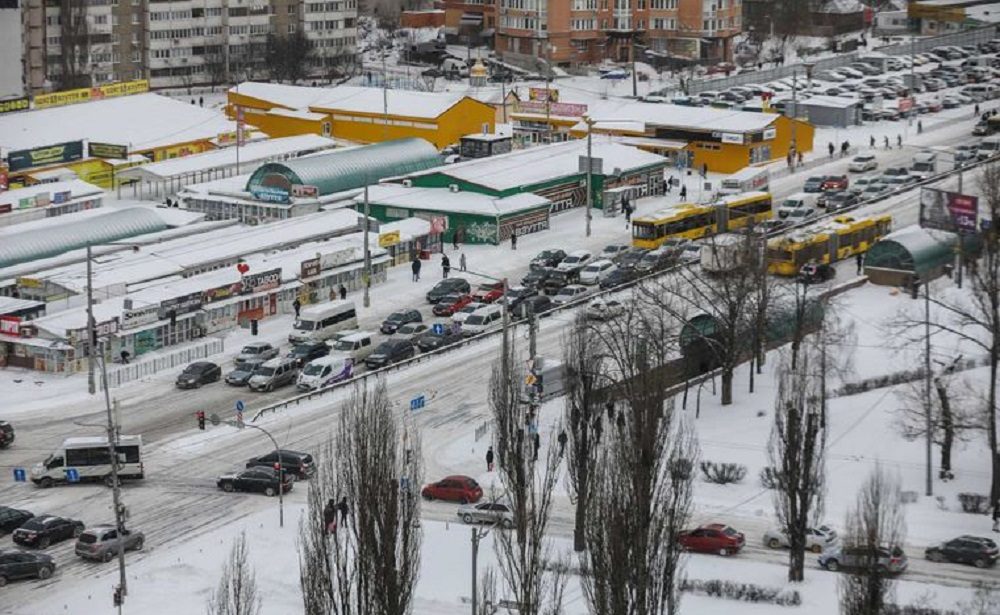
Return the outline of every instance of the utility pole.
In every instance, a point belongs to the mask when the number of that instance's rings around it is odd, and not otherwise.
[[[388,141],[389,137],[388,134],[389,120],[387,96],[387,71],[385,54],[386,56],[385,44],[382,49],[381,54],[383,77],[383,139]]]
[[[792,81],[792,100],[794,112],[794,116],[792,118],[792,131],[790,147],[793,155],[793,169],[797,159],[798,154],[797,145],[797,118],[799,115],[799,110],[797,106],[797,69],[793,69]]]
[[[93,310],[93,296],[92,287],[93,283],[92,260],[92,246],[88,243],[86,247],[87,303],[87,324],[88,374],[88,390],[91,395],[96,394],[95,371],[96,334]]]
[[[477,571],[479,542],[481,538],[478,527],[472,527],[472,534],[472,593],[471,597],[472,615],[478,615],[478,604]]]
[[[584,120],[587,125],[587,155],[586,184],[586,237],[591,237],[592,199],[592,171],[593,167],[592,156],[592,128],[594,121],[588,116],[584,116]]]
[[[931,360],[930,329],[930,311],[929,288],[930,276],[928,275],[924,282],[925,332],[925,355],[924,360],[925,379],[924,388],[926,423],[926,436],[925,440],[926,450],[926,496],[933,496],[932,467],[932,443],[933,431],[931,389]]]
[[[369,244],[369,222],[370,216],[369,189],[366,181],[364,189],[364,217],[363,224],[364,228],[363,239],[364,263],[363,288],[363,307],[370,307],[370,296],[369,292],[371,273],[371,262]]]
[[[552,143],[551,107],[551,100],[552,96],[551,83],[551,47],[547,38],[544,40],[546,60],[546,88],[545,103],[546,125],[546,143]]]
[[[529,359],[534,359],[537,354],[537,319],[533,305],[534,304],[529,304],[528,318],[529,338]]]
[[[101,373],[107,416],[107,434],[109,459],[111,467],[111,474],[113,501],[116,529],[119,538],[117,547],[117,555],[119,566],[119,585],[116,593],[118,610],[120,615],[122,603],[127,593],[127,582],[125,569],[124,540],[121,538],[125,529],[123,510],[121,502],[120,483],[118,470],[119,460],[117,449],[119,430],[115,423],[108,383],[106,363],[102,348]],[[96,333],[93,328],[91,318],[91,326],[88,331],[88,335],[94,337]],[[90,248],[88,244],[88,253]]]

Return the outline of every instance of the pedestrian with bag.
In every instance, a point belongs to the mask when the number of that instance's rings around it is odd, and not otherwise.
[[[450,260],[447,255],[442,255],[441,266],[442,266],[443,276],[444,279],[447,279],[450,271]]]
[[[412,279],[414,282],[418,282],[420,278],[421,263],[417,255],[414,255],[411,265]]]
[[[687,194],[687,190],[686,185],[682,185],[679,193],[679,197],[681,201],[682,201],[686,200]]]
[[[296,318],[298,318],[300,314],[301,307],[301,303],[299,299],[297,297],[293,302],[292,306],[294,310]]]
[[[494,455],[493,448],[494,447],[490,446],[486,454],[486,460],[487,468],[488,472],[492,472],[494,468]]]
[[[516,232],[512,231],[511,236],[511,248],[512,250],[516,250],[517,244],[517,236]]]

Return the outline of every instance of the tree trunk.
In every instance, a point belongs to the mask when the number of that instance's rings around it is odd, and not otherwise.
[[[721,376],[721,404],[724,406],[733,404],[733,367],[724,367]]]
[[[941,453],[940,470],[944,478],[951,470],[951,453],[955,434],[954,431],[954,422],[950,406],[950,401],[945,387],[938,381],[936,388],[941,408],[941,424],[942,434]]]
[[[756,357],[752,355],[750,362],[749,371],[749,393],[754,393],[754,380]]]
[[[996,348],[994,348],[990,358],[990,369],[987,417],[988,423],[988,438],[992,461],[991,466],[992,470],[991,485],[991,498],[994,520],[1000,518],[1000,459],[998,459],[996,416],[996,390],[998,370],[1000,359]]]
[[[574,542],[574,552],[583,552],[586,547],[586,512],[589,495],[589,472],[588,463],[584,462],[578,469],[578,489],[575,513]],[[589,449],[589,424],[583,426],[581,441],[581,448]],[[578,458],[589,459],[589,450],[585,450]]]

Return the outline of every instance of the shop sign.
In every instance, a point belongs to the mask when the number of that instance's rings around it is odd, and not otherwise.
[[[57,192],[53,194],[52,203],[56,205],[66,203],[71,199],[71,191],[63,191]]]
[[[169,314],[172,310],[178,316],[199,310],[203,302],[202,292],[198,292],[192,293],[162,301],[159,306],[158,315],[160,320],[169,318]]]
[[[320,264],[322,270],[338,267],[356,260],[354,248],[346,248],[334,252],[326,253],[320,255]]]
[[[43,281],[34,278],[24,277],[18,277],[17,280],[17,286],[23,288],[42,288],[44,285]]]
[[[400,243],[401,238],[400,231],[397,230],[379,234],[378,241],[379,248],[387,248]]]
[[[18,204],[18,209],[27,209],[34,208],[35,204],[35,196],[26,197],[19,199]]]
[[[121,329],[127,330],[155,322],[160,319],[159,314],[159,306],[153,305],[135,309],[128,309],[123,311],[121,321]]]
[[[559,100],[559,89],[545,88],[533,87],[529,89],[529,100],[534,101],[539,101],[544,102],[548,100],[551,103],[557,103]]]
[[[291,193],[293,197],[308,198],[315,198],[319,195],[317,186],[313,185],[303,185],[297,184],[291,186]]]
[[[721,142],[724,143],[738,144],[742,145],[744,142],[744,138],[743,134],[733,133],[721,133]]]
[[[563,117],[581,117],[587,114],[588,106],[585,104],[569,103],[549,103],[534,101],[524,101],[517,104],[518,111],[523,113],[546,114]]]
[[[0,192],[6,191],[9,187],[9,172],[6,164],[0,163]]]
[[[243,286],[242,282],[236,282],[236,283],[225,285],[204,291],[203,296],[204,303],[209,303],[235,296],[241,294]]]
[[[8,162],[11,172],[38,166],[64,163],[83,159],[83,141],[71,141],[28,150],[19,150],[10,152],[8,156]]]
[[[540,211],[528,212],[507,219],[502,221],[500,225],[500,241],[503,242],[509,239],[512,234],[519,236],[549,229],[549,213],[545,210]]]
[[[20,111],[27,111],[30,107],[30,102],[27,96],[0,100],[0,115]]]
[[[311,278],[319,275],[321,268],[320,258],[315,258],[302,261],[300,265],[300,279]]]
[[[281,283],[281,267],[258,273],[251,274],[243,276],[242,287],[243,294],[248,294],[266,291],[278,288]]]
[[[251,187],[250,192],[257,200],[278,203],[288,203],[290,198],[288,191],[282,188],[273,186],[263,186],[260,185]]]
[[[128,146],[115,144],[105,143],[90,142],[88,146],[88,156],[94,158],[117,159],[126,159],[128,156]]]
[[[10,213],[12,210],[12,204],[8,203],[3,203],[5,204],[0,204],[0,214],[6,213]]]
[[[10,335],[19,336],[20,323],[21,319],[15,316],[0,316],[0,334]]]
[[[776,138],[777,132],[776,128],[770,127],[771,128],[766,128],[763,132],[762,136],[762,140],[772,140]]]
[[[35,194],[35,207],[44,207],[48,206],[51,202],[51,193],[47,192]]]
[[[116,317],[107,321],[95,324],[95,336],[99,337],[106,336],[119,332],[119,324]],[[68,337],[86,341],[88,337],[86,328],[67,331]]]
[[[262,320],[264,316],[264,310],[262,306],[239,312],[237,316],[237,320],[241,325],[246,322],[253,320]]]
[[[33,98],[33,108],[40,109],[60,106],[77,103],[140,93],[149,91],[149,80],[142,79],[125,82],[120,82],[89,88],[82,88],[38,95]]]

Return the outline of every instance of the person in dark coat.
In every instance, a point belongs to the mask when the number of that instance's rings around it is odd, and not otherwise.
[[[413,282],[418,282],[420,278],[421,263],[417,255],[414,255],[411,265],[412,276]]]
[[[533,435],[533,461],[537,461],[539,453],[540,445],[540,434],[536,431]]]
[[[341,300],[345,300],[347,296],[347,291],[346,287],[342,284],[340,284],[339,287],[339,295]]]
[[[457,228],[453,233],[453,247],[454,251],[459,249],[459,233]]]
[[[686,185],[682,185],[679,193],[679,197],[681,201],[682,201],[686,200],[687,194],[687,190]]]
[[[293,302],[293,307],[295,314],[296,318],[298,318],[300,314],[301,307],[301,303],[299,299],[297,297]]]
[[[494,454],[492,446],[490,446],[486,454],[486,458],[487,470],[492,473],[494,466]]]
[[[346,496],[343,496],[336,506],[338,512],[340,516],[340,522],[342,525],[346,525],[347,517],[349,510],[349,508]]]
[[[448,278],[450,270],[450,260],[447,255],[443,255],[442,258],[441,263],[443,274],[443,278]]]
[[[460,256],[460,270],[462,271],[466,271],[467,269],[467,264],[466,255],[463,251]]]
[[[870,136],[870,147],[873,148],[875,147],[876,141],[874,135]]]
[[[512,250],[516,250],[517,244],[517,236],[515,232],[512,232],[511,237],[511,248]]]
[[[334,500],[331,498],[324,507],[323,512],[323,518],[325,526],[325,531],[329,534],[334,534],[336,531],[336,506]]]
[[[863,253],[858,253],[856,256],[857,274],[860,275],[863,273],[863,264],[864,258]]]
[[[829,155],[832,159],[833,158],[835,150],[835,145],[831,142],[829,143],[828,144],[828,149]]]
[[[120,353],[121,360],[122,364],[128,364],[129,360],[130,353],[125,349],[122,349]]]
[[[559,444],[559,456],[562,457],[564,456],[565,449],[568,439],[568,437],[565,430],[561,430],[561,431],[557,439]]]

